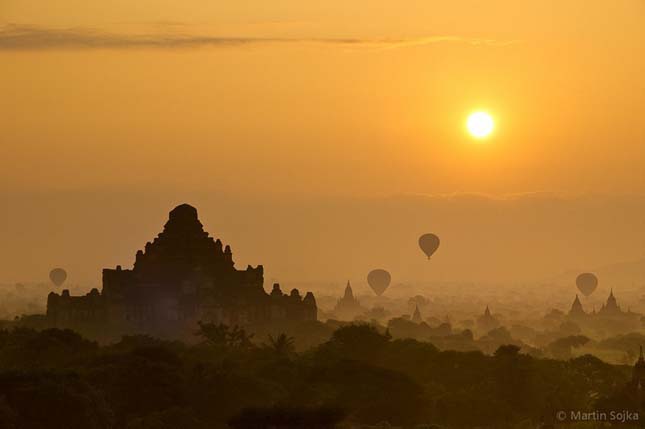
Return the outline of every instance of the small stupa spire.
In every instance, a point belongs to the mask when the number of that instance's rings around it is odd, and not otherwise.
[[[353,299],[353,293],[350,282],[348,279],[346,286],[344,294],[344,298],[347,299]]]
[[[416,306],[415,304],[415,310],[412,317],[412,322],[416,323],[420,323],[422,322],[422,318],[417,304]]]

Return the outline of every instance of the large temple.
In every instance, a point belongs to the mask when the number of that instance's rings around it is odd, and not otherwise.
[[[103,269],[103,291],[95,289],[85,296],[70,296],[68,289],[61,294],[49,293],[46,314],[50,324],[56,327],[76,329],[82,331],[96,331],[107,330],[117,333],[142,333],[165,336],[178,336],[194,331],[198,321],[241,326],[274,321],[300,321],[317,320],[317,308],[315,298],[310,291],[302,298],[297,288],[286,296],[275,283],[271,294],[266,293],[263,287],[263,269],[261,265],[240,270],[235,269],[230,246],[224,246],[219,239],[215,240],[205,232],[194,207],[184,204],[172,210],[162,232],[137,253],[133,269]]]

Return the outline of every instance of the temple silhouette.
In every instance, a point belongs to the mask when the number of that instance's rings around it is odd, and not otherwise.
[[[478,329],[482,332],[487,332],[500,326],[500,322],[493,316],[490,310],[488,305],[487,305],[483,314],[477,318],[476,322]]]
[[[350,282],[348,280],[343,296],[337,303],[333,310],[333,315],[342,320],[353,320],[355,316],[356,316],[367,310],[363,307],[362,307],[358,299],[354,295]]]
[[[569,317],[575,319],[582,319],[591,317],[620,318],[627,318],[638,319],[641,315],[631,312],[631,310],[623,311],[618,304],[612,289],[607,299],[598,312],[597,313],[594,307],[593,312],[587,313],[584,309],[577,293],[568,314]]]
[[[567,319],[586,331],[593,332],[604,336],[608,333],[619,333],[628,331],[638,329],[643,325],[643,315],[633,312],[628,307],[627,311],[622,310],[617,301],[612,288],[606,301],[597,312],[595,308],[590,312],[585,311],[578,295],[575,298],[567,315]]]
[[[199,321],[241,326],[274,321],[308,321],[317,319],[317,308],[314,296],[310,291],[303,298],[296,288],[287,295],[281,291],[279,284],[274,284],[270,295],[263,289],[263,265],[242,270],[235,269],[231,248],[210,237],[199,220],[197,210],[190,205],[182,204],[172,210],[162,232],[151,242],[146,243],[144,250],[138,250],[133,269],[104,269],[102,275],[103,288],[100,293],[96,288],[84,296],[71,296],[68,290],[63,290],[61,294],[49,293],[47,305],[47,318],[50,325],[60,328],[69,328],[85,332],[143,333],[164,336],[178,336],[193,332]]]
[[[415,304],[415,309],[413,314],[411,318],[411,321],[418,324],[423,322],[423,318],[422,317],[419,309],[418,304]]]

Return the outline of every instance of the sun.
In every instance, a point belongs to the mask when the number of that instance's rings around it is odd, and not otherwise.
[[[483,139],[489,136],[493,132],[495,124],[493,119],[491,115],[485,112],[481,111],[477,111],[469,115],[467,122],[467,130],[474,138],[479,139]]]

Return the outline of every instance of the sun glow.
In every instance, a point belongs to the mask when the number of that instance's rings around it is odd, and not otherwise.
[[[483,139],[489,136],[493,132],[494,128],[494,121],[491,115],[485,112],[479,111],[473,113],[468,117],[467,122],[467,128],[470,135],[477,139]]]

